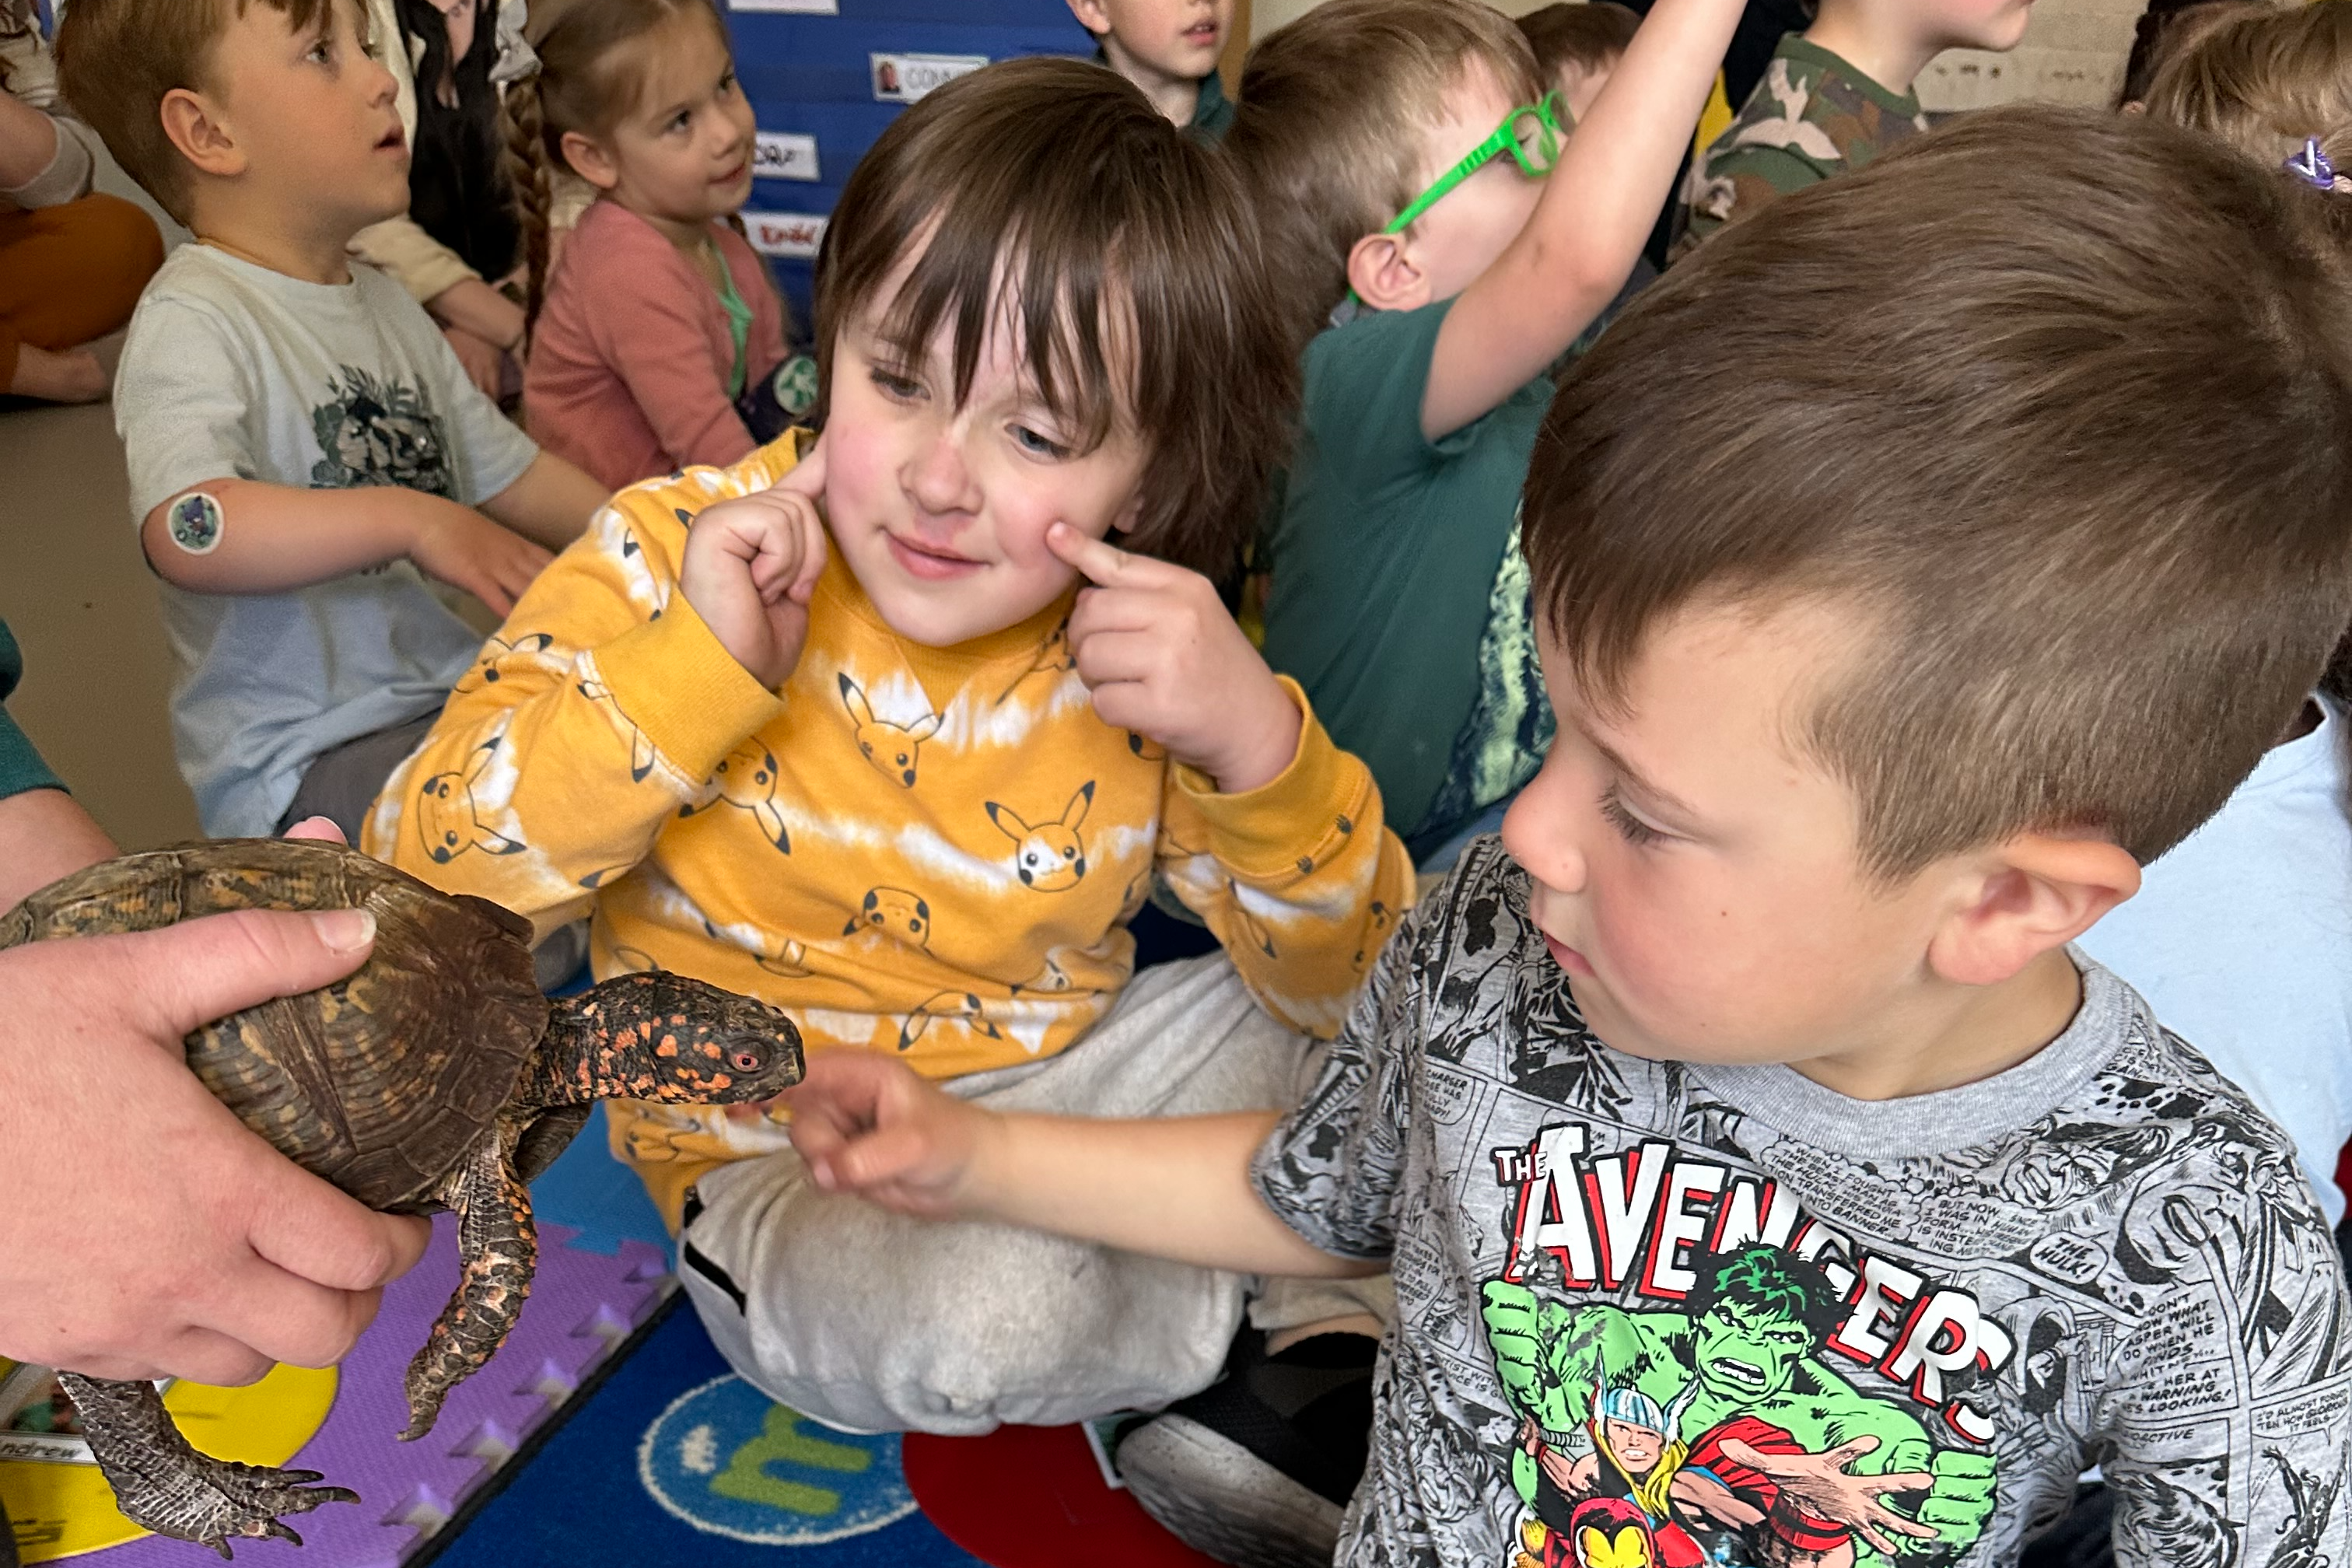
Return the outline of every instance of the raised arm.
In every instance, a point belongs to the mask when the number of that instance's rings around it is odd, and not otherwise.
[[[1740,0],[1657,0],[1587,117],[1570,139],[1529,221],[1502,256],[1458,296],[1439,333],[1423,404],[1423,432],[1433,441],[1474,422],[1564,354],[1622,289],[1657,219],[1743,7]]]

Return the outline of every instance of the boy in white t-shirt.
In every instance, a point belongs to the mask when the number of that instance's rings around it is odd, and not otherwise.
[[[542,454],[473,386],[436,324],[396,283],[345,258],[351,236],[406,206],[408,156],[388,72],[373,58],[355,0],[259,0],[240,8],[193,0],[80,0],[62,20],[57,52],[67,94],[127,170],[199,239],[172,256],[142,299],[121,363],[116,404],[143,549],[163,589],[177,675],[173,703],[175,750],[209,835],[262,835],[308,814],[330,816],[355,840],[364,806],[474,660],[481,642],[425,578],[467,590],[502,615],[557,547],[580,532],[605,492],[573,467]]]

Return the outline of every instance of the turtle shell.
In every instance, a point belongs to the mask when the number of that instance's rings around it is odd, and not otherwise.
[[[506,1106],[544,1034],[550,1011],[534,981],[529,921],[486,900],[445,894],[351,847],[313,840],[224,840],[127,856],[95,865],[37,892],[0,919],[0,950],[37,940],[152,930],[206,915],[247,909],[304,910],[364,906],[376,916],[378,932],[371,959],[352,975],[324,988],[247,1008],[187,1037],[187,1060],[205,1085],[252,1130],[300,1164],[375,1209],[425,1207],[425,1197]]]

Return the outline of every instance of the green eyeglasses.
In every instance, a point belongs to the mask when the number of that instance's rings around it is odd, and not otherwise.
[[[1515,108],[1490,136],[1428,187],[1381,231],[1386,234],[1397,234],[1497,154],[1507,151],[1523,173],[1533,178],[1548,174],[1557,161],[1563,134],[1563,121],[1573,123],[1561,95],[1555,89],[1533,104]]]

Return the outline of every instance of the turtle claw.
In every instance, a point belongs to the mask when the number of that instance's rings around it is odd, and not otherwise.
[[[124,1517],[150,1532],[208,1545],[229,1560],[232,1540],[299,1539],[277,1516],[310,1511],[330,1502],[358,1502],[358,1494],[343,1487],[319,1485],[320,1472],[252,1465],[211,1457],[194,1448],[174,1424],[154,1384],[141,1381],[111,1381],[60,1371],[59,1384],[81,1416],[85,1436]]]
[[[197,1464],[169,1497],[117,1496],[123,1513],[134,1522],[158,1533],[202,1542],[231,1560],[233,1540],[283,1539],[299,1546],[302,1538],[277,1515],[307,1512],[330,1502],[359,1502],[358,1493],[340,1486],[317,1486],[318,1471],[276,1469],[196,1456]]]

